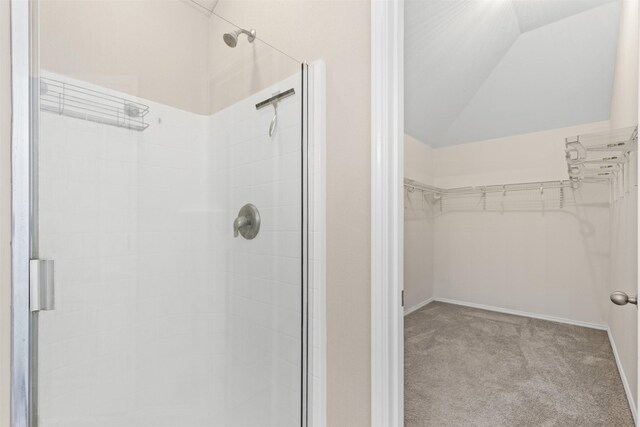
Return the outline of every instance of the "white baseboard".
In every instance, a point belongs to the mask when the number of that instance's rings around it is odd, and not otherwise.
[[[404,316],[406,316],[411,313],[427,305],[435,300],[435,297],[432,297],[415,305],[411,307],[407,308],[404,309]]]
[[[602,330],[608,330],[608,326],[604,324],[593,323],[541,314],[532,313],[518,310],[486,305],[467,302],[446,298],[435,297],[434,300],[446,303],[459,305],[491,311],[538,319],[573,325]]]
[[[636,405],[628,381],[621,363],[617,349],[611,331],[609,327],[607,327],[607,332],[616,363],[624,388],[625,392],[632,414],[634,422],[637,426],[637,410]]]

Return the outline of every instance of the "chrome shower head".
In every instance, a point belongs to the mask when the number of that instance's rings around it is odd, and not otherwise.
[[[223,37],[224,42],[230,47],[233,48],[237,45],[238,35],[238,31],[233,31],[235,32],[229,32],[224,34]]]
[[[223,37],[224,42],[230,47],[232,48],[236,47],[238,40],[239,34],[246,34],[249,42],[251,43],[255,40],[256,36],[256,30],[252,29],[248,31],[243,29],[239,29],[234,31],[225,33]]]

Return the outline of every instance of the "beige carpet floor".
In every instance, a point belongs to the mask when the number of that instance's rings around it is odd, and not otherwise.
[[[442,303],[434,302],[405,317],[405,426],[463,427],[468,426],[634,426],[632,417],[606,332],[592,329]]]

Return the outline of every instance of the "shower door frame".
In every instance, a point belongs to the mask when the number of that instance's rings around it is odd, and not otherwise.
[[[38,194],[37,190],[38,170],[37,144],[39,111],[38,10],[39,0],[10,0],[11,44],[11,103],[12,109],[11,134],[11,211],[12,215],[11,250],[11,314],[10,427],[37,427],[37,356],[38,328],[37,312],[31,312],[30,302],[29,265],[31,259],[37,258],[38,214]],[[309,249],[315,242],[309,228],[310,206],[314,206],[314,215],[321,214],[325,208],[312,203],[313,187],[324,188],[323,183],[314,182],[310,178],[309,167],[313,162],[313,153],[309,148],[310,137],[317,144],[324,146],[324,98],[324,64],[314,66],[302,61],[301,68],[301,193],[301,364],[300,425],[305,427],[311,423],[309,419],[311,403],[312,385],[309,381],[310,367],[310,334],[312,330],[310,312],[311,301],[309,267]],[[312,391],[324,394],[324,376],[319,385],[320,390]],[[316,261],[324,271],[324,255]],[[325,346],[321,341],[318,345],[322,356]],[[324,367],[323,359],[314,361]],[[321,230],[321,235],[317,239],[323,238],[325,230]],[[318,287],[324,288],[324,283],[316,283]],[[314,69],[310,82],[310,67]],[[319,330],[324,332],[324,325],[319,325]]]
[[[33,351],[32,345],[35,341],[34,314],[30,311],[29,298],[29,261],[32,256],[32,236],[33,194],[32,188],[33,178],[33,131],[36,118],[32,117],[34,84],[38,80],[33,78],[34,65],[38,63],[33,56],[34,44],[37,40],[36,28],[37,2],[30,0],[11,0],[11,77],[12,83],[11,162],[12,192],[11,305],[11,354],[10,421],[12,427],[33,427],[34,400],[32,395],[35,388],[32,375]]]

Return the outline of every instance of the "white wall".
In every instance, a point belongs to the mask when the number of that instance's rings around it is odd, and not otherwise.
[[[404,231],[404,306],[406,311],[433,297],[433,262],[434,258],[433,249],[433,214],[430,209],[430,205],[422,199],[422,192],[405,192]],[[414,138],[405,134],[404,144],[405,160],[405,177],[411,179],[419,181],[425,184],[432,185],[433,179],[433,149],[429,146]]]
[[[608,246],[608,187],[604,185],[585,185],[580,191],[566,191],[567,202],[562,210],[557,203],[525,210],[483,211],[478,199],[470,201],[466,208],[437,215],[435,220],[434,255],[434,282],[435,296],[598,324],[604,324],[602,308],[609,298],[600,285],[607,280],[609,271]],[[434,150],[435,185],[443,188],[568,179],[564,157],[564,137],[608,129],[608,121],[462,145]],[[540,194],[531,194],[532,200],[539,199]]]
[[[638,125],[638,29],[638,1],[623,0],[616,62],[610,120],[612,129]],[[637,267],[638,263],[637,240],[637,205],[638,201],[637,186],[632,186],[628,194],[614,202],[611,207],[611,259],[612,265],[609,286],[605,290],[609,292],[619,290],[629,293],[635,293],[637,289]],[[618,351],[623,369],[633,395],[637,402],[637,365],[638,313],[636,307],[618,307],[611,304],[606,307],[605,315]],[[633,158],[632,172],[637,172],[637,154]]]
[[[163,104],[206,115],[208,108],[207,75],[208,58],[207,45],[210,19],[194,7],[183,1],[149,0],[102,1],[71,0],[41,0],[40,5],[40,36],[41,66],[45,69]]]
[[[608,121],[604,121],[582,125],[487,140],[457,146],[440,148],[434,151],[434,185],[438,187],[450,188],[479,185],[488,185],[521,182],[568,179],[565,157],[565,137],[586,133],[608,130]]]
[[[638,63],[639,59],[638,40],[639,11],[637,2],[630,0],[622,0],[622,8],[620,16],[620,25],[618,37],[617,53],[614,76],[610,118],[612,129],[636,125],[638,120],[638,99],[637,95],[638,89]]]
[[[405,157],[404,164],[405,178],[416,180],[428,185],[433,185],[434,170],[433,169],[433,148],[425,143],[405,133],[404,142]]]

